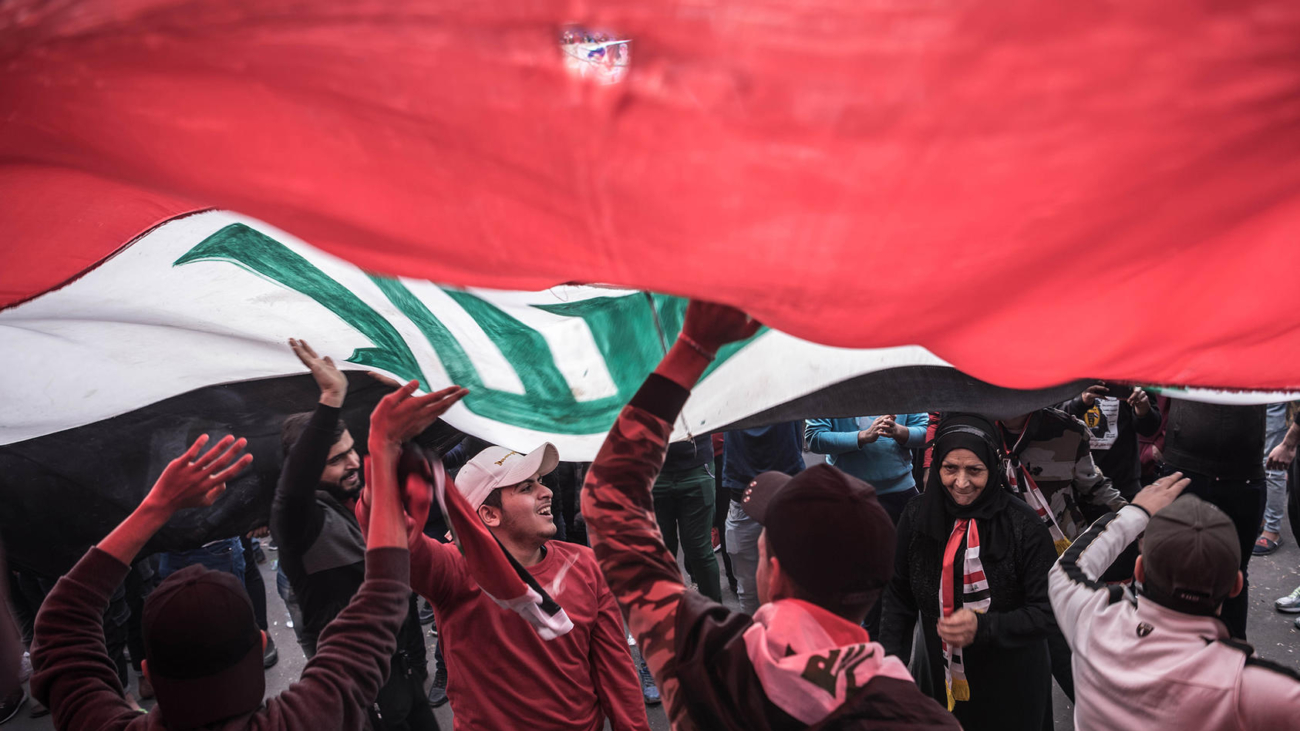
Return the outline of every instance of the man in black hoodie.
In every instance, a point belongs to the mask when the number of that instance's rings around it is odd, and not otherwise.
[[[581,503],[596,556],[659,685],[674,730],[779,731],[798,729],[959,729],[955,719],[917,688],[900,659],[888,656],[860,625],[869,608],[877,601],[893,571],[894,528],[869,485],[824,464],[794,476],[770,471],[757,476],[744,496],[745,514],[762,525],[756,586],[761,606],[753,617],[731,610],[685,587],[674,557],[666,549],[655,523],[651,489],[662,466],[673,426],[689,394],[721,346],[753,336],[759,325],[730,307],[691,302],[678,341],[620,415],[589,472]]]
[[[329,357],[320,357],[305,341],[289,340],[290,346],[314,377],[322,392],[315,411],[288,417],[281,431],[285,460],[273,500],[270,527],[280,551],[280,564],[289,580],[302,612],[304,649],[314,656],[318,635],[349,603],[364,581],[365,542],[353,509],[363,486],[362,463],[340,414],[347,390],[347,379]],[[410,595],[408,616],[398,633],[398,650],[393,656],[387,684],[381,689],[370,717],[374,730],[437,731],[438,727],[423,690],[424,646],[414,594]]]

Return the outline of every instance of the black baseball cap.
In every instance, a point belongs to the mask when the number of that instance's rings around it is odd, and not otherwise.
[[[895,528],[872,486],[824,463],[807,469],[792,477],[779,471],[759,474],[743,494],[742,510],[765,528],[769,548],[779,560],[782,567],[801,588],[825,602],[824,607],[833,611],[875,601],[892,576],[895,547]]]
[[[1235,526],[1229,517],[1218,508],[1194,495],[1185,494],[1157,513],[1149,521],[1142,544],[1144,576],[1143,593],[1161,605],[1184,613],[1213,616],[1235,587],[1237,574],[1240,569],[1241,551]]]
[[[233,575],[192,564],[167,577],[146,599],[142,619],[142,630],[149,675],[168,729],[190,729],[251,712],[261,705],[265,691],[261,633],[255,621],[253,607],[244,586]]]

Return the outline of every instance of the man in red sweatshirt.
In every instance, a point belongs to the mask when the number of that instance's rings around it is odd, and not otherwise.
[[[252,461],[251,455],[240,456],[246,441],[228,436],[200,456],[209,437],[201,436],[186,453],[171,462],[140,506],[61,578],[45,601],[35,623],[33,694],[52,710],[55,727],[61,731],[192,729],[203,727],[303,731],[360,729],[389,671],[399,625],[406,616],[410,589],[407,539],[396,468],[401,443],[422,431],[456,400],[443,393],[411,398],[418,383],[412,382],[382,400],[373,414],[370,438],[373,483],[364,582],[348,606],[321,632],[317,654],[305,666],[300,682],[266,702],[262,652],[266,636],[256,626],[251,603],[241,583],[231,575],[194,565],[170,575],[146,600],[143,617],[145,651],[144,672],[156,688],[157,706],[143,715],[125,701],[117,673],[107,654],[100,618],[116,586],[124,579],[134,558],[156,532],[180,509],[209,507],[225,489],[225,483]]]
[[[499,731],[507,728],[534,731],[601,731],[607,717],[614,731],[649,731],[642,692],[630,654],[619,609],[589,547],[551,540],[556,531],[552,516],[552,493],[538,479],[556,468],[559,459],[554,445],[544,444],[526,455],[496,446],[483,450],[460,470],[455,486],[504,550],[562,607],[574,627],[547,641],[518,612],[502,607],[476,584],[465,559],[454,544],[441,544],[413,528],[411,535],[412,587],[433,605],[450,679],[447,689],[456,731]],[[410,526],[424,526],[427,515],[411,515]]]

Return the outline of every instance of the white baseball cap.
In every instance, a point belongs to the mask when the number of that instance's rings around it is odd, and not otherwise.
[[[548,442],[526,454],[521,453],[497,446],[488,447],[475,456],[461,468],[455,479],[456,486],[469,503],[473,510],[477,510],[484,502],[490,493],[498,488],[511,486],[552,472],[559,462],[556,446]]]

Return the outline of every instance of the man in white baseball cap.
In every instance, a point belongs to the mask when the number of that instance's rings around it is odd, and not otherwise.
[[[557,530],[552,517],[551,491],[539,482],[539,478],[552,472],[559,464],[558,453],[553,444],[546,443],[526,454],[495,446],[483,450],[462,467],[455,480],[457,488],[496,537],[523,566],[527,567],[541,560],[545,545],[555,534]]]
[[[567,614],[564,630],[544,634],[512,605],[505,593],[488,594],[497,576],[480,576],[476,582],[470,563],[455,544],[443,544],[411,528],[411,584],[434,608],[449,679],[447,689],[456,731],[528,728],[540,731],[600,731],[607,717],[613,731],[649,731],[642,691],[625,637],[622,615],[589,547],[551,540],[557,530],[552,517],[552,492],[538,480],[559,464],[557,449],[547,442],[525,454],[496,446],[484,449],[463,466],[454,481],[456,489],[516,565]],[[428,502],[411,501],[412,526],[425,526]],[[451,523],[463,545],[467,531]]]

